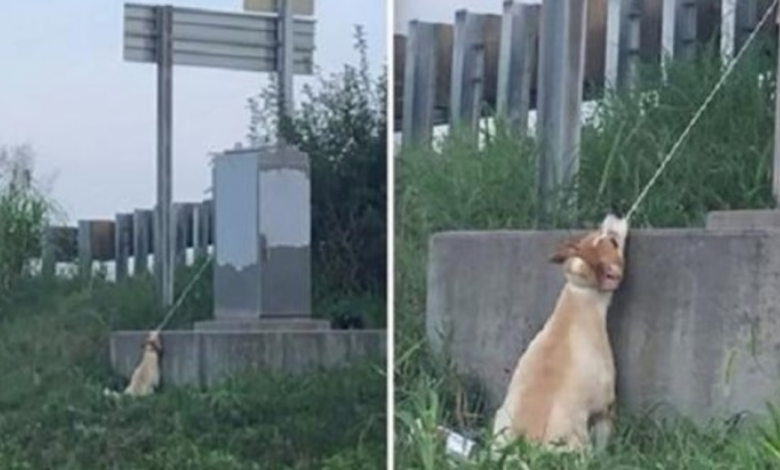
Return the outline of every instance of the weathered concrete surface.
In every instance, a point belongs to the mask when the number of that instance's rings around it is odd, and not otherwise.
[[[738,210],[734,211],[714,211],[707,214],[706,224],[706,228],[710,230],[744,230],[767,229],[780,229],[780,210]]]
[[[327,330],[331,328],[330,321],[305,317],[298,318],[262,318],[244,321],[232,320],[212,320],[196,322],[194,326],[195,330],[200,331],[269,331],[292,330],[298,331],[303,330]]]
[[[188,331],[168,331],[162,333],[161,337],[163,345],[162,366],[164,370],[165,379],[172,378],[172,382],[184,384],[193,384],[200,383],[200,337]],[[140,358],[141,350],[140,346],[148,331],[120,331],[112,333],[110,340],[110,358],[113,369],[123,376],[129,379]]]
[[[360,360],[374,358],[381,361],[386,357],[386,332],[382,330],[335,330],[327,331],[166,331],[162,333],[163,352],[162,363],[162,380],[164,385],[210,385],[238,373],[255,370],[286,371],[296,373],[323,367],[329,368]],[[140,345],[147,332],[143,331],[121,331],[112,333],[110,341],[110,358],[114,370],[125,378],[129,378],[139,359]]]
[[[635,412],[662,403],[694,419],[702,420],[728,413],[765,410],[765,401],[775,399],[780,389],[780,233],[769,231],[652,230],[630,232],[626,278],[612,305],[608,320],[618,373],[618,402]],[[503,397],[516,360],[550,314],[564,280],[559,268],[546,260],[562,237],[580,234],[573,232],[461,232],[438,234],[431,239],[428,281],[427,334],[435,349],[448,351],[460,372],[484,385],[489,407],[494,408]]]
[[[293,147],[265,147],[227,151],[215,157],[213,169],[215,245],[214,284],[214,311],[216,319],[241,321],[266,317],[295,317],[311,315],[311,265],[310,246],[311,228],[310,205],[310,176],[308,156]]]

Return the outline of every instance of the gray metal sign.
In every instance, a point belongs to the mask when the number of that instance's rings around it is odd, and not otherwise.
[[[172,36],[173,64],[263,72],[278,72],[279,56],[279,15],[275,13],[260,13],[248,14],[217,12],[199,9],[172,7]],[[155,5],[125,4],[124,29],[124,58],[129,61],[155,63],[158,51]],[[313,18],[296,17],[292,23],[294,74],[311,74],[313,70],[313,61],[315,22]]]
[[[175,231],[172,230],[172,123],[173,65],[185,65],[262,72],[278,72],[280,76],[280,100],[283,114],[289,115],[293,108],[293,74],[309,74],[313,73],[314,19],[294,17],[292,0],[277,0],[275,13],[240,14],[179,7],[130,4],[125,4],[124,19],[124,57],[127,61],[157,63],[157,202],[155,222],[155,269],[162,305],[169,308],[173,303]]]
[[[245,11],[268,12],[278,12],[281,10],[279,0],[244,0],[243,5]],[[293,0],[292,3],[293,15],[314,16],[314,0]]]

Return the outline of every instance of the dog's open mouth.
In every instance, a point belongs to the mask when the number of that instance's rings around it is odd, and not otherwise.
[[[602,288],[606,290],[613,290],[618,287],[622,280],[622,275],[615,273],[604,273],[602,279]]]

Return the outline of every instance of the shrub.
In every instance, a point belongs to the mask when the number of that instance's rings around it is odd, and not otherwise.
[[[368,323],[377,326],[385,326],[385,310],[383,302],[386,280],[386,170],[387,166],[386,135],[386,73],[377,78],[372,76],[367,58],[367,47],[361,27],[356,27],[356,47],[360,57],[360,66],[346,64],[342,71],[327,77],[319,74],[317,86],[304,87],[302,104],[292,118],[279,120],[274,112],[278,107],[276,95],[278,84],[274,84],[249,103],[252,116],[249,137],[250,143],[256,145],[273,141],[279,128],[287,142],[296,145],[310,156],[312,185],[312,246],[315,298],[337,294],[343,297],[366,294],[379,298],[376,306],[369,309]],[[345,305],[339,313],[362,312],[359,304],[354,306]]]
[[[36,186],[32,178],[33,150],[27,146],[9,148],[0,148],[0,291],[9,292],[22,276],[29,274],[29,260],[40,253],[40,242],[50,214],[50,204]]]

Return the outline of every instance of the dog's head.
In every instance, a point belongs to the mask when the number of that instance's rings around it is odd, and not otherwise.
[[[161,355],[163,350],[161,341],[160,336],[158,331],[151,331],[141,345],[141,348],[146,351],[151,351],[155,352],[159,355]]]
[[[551,262],[564,265],[564,270],[568,281],[578,286],[590,288],[600,291],[613,291],[618,288],[623,278],[625,244],[628,233],[628,221],[610,214],[604,220],[598,230],[589,233],[580,239],[568,241],[561,246],[551,258]]]

